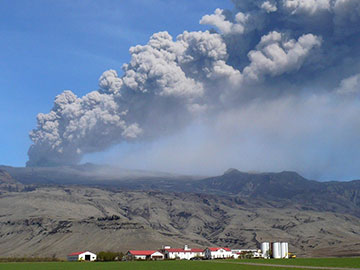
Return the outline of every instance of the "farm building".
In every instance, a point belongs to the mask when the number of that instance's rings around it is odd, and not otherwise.
[[[161,253],[161,252],[154,250],[130,250],[127,252],[127,256],[131,261],[131,259],[140,260],[160,260],[164,259],[164,254]]]
[[[204,252],[204,257],[207,259],[222,259],[229,258],[233,257],[233,254],[231,250],[232,249],[220,247],[209,247],[211,248],[206,248]]]
[[[259,258],[263,257],[261,250],[255,249],[233,249],[231,250],[234,259],[239,259],[237,258],[244,256],[242,257],[255,258]]]
[[[185,259],[190,260],[191,258],[198,257],[204,257],[204,251],[203,249],[189,248],[186,244],[182,250],[182,248],[178,248],[164,247],[161,251],[165,254],[165,258],[170,259]]]
[[[68,255],[67,256],[67,260],[70,261],[95,261],[97,259],[97,255],[89,251],[86,251],[82,252],[75,252]]]

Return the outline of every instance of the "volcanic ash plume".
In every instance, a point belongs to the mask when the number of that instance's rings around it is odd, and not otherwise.
[[[359,58],[360,2],[356,0],[298,0],[234,1],[234,11],[218,9],[213,13],[202,17],[199,23],[210,25],[214,28],[204,32],[184,32],[175,39],[166,32],[155,33],[146,45],[138,45],[130,48],[131,62],[123,65],[123,71],[121,76],[114,70],[104,71],[99,80],[99,89],[80,98],[68,89],[56,97],[51,111],[46,114],[40,113],[37,117],[37,127],[29,133],[33,143],[28,152],[29,157],[28,166],[52,166],[78,163],[85,154],[102,151],[124,141],[138,141],[151,140],[181,131],[195,119],[215,119],[220,115],[232,110],[242,111],[256,100],[256,104],[271,99],[281,99],[288,96],[307,95],[331,95],[336,101],[353,100],[348,97],[359,93]]]

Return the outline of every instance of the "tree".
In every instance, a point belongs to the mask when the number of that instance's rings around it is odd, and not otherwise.
[[[97,254],[97,260],[100,261],[121,261],[124,255],[122,252],[116,252],[106,251],[102,251]]]

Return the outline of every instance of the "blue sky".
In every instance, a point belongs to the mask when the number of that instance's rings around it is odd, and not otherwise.
[[[121,72],[121,66],[129,60],[128,50],[130,46],[146,43],[153,33],[166,30],[174,37],[186,30],[205,30],[205,26],[199,25],[199,20],[203,15],[212,13],[217,7],[232,8],[231,1],[209,0],[177,1],[173,0],[91,1],[56,1],[38,0],[30,1],[8,0],[1,3],[2,16],[0,18],[0,77],[1,87],[0,112],[1,140],[0,164],[15,166],[23,166],[27,160],[27,150],[31,143],[27,133],[36,126],[36,115],[40,112],[46,113],[51,109],[54,97],[66,89],[70,89],[79,96],[97,88],[98,79],[102,72],[111,68]]]

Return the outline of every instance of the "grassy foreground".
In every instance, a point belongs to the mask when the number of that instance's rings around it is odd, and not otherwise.
[[[229,261],[229,264],[222,260],[221,263],[209,261],[148,261],[146,262],[106,262],[102,263],[92,262],[93,263],[85,262],[80,263],[74,262],[56,262],[34,263],[0,263],[0,270],[224,270],[259,270],[259,266],[254,266],[234,264]],[[264,267],[268,270],[274,270],[279,268],[273,267]],[[282,270],[288,270],[292,268],[282,268]]]
[[[300,259],[301,258],[293,260],[231,260],[209,261],[164,261],[128,262],[119,262],[97,263],[88,263],[84,262],[80,263],[74,262],[55,262],[33,263],[0,263],[0,269],[3,270],[185,270],[252,270],[273,270],[277,269],[286,270],[295,269],[293,268],[284,268],[272,267],[271,264],[286,265],[311,266],[343,267],[354,268],[360,268],[360,258],[326,258]],[[269,267],[263,266],[242,265],[241,262],[269,264]],[[296,268],[296,270],[300,270],[300,268]]]
[[[308,258],[286,259],[276,259],[267,260],[263,259],[253,260],[241,260],[241,262],[270,264],[285,265],[309,266],[339,267],[358,268],[360,269],[360,257],[354,257],[352,258]],[[239,260],[231,260],[234,262],[239,262]]]

